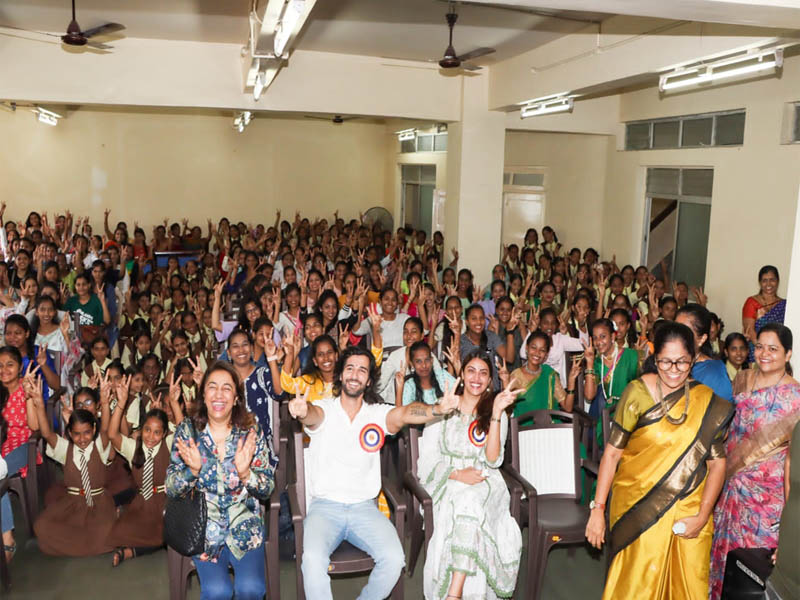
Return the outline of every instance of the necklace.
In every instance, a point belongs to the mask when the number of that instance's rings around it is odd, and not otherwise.
[[[538,375],[541,371],[541,367],[540,366],[539,370],[534,371],[529,369],[527,363],[527,362],[522,365],[523,371],[532,376]]]
[[[785,368],[781,373],[780,377],[778,379],[775,383],[765,386],[765,388],[771,388],[777,386],[782,380],[786,374]],[[757,372],[753,378],[753,383],[751,389],[751,393],[756,387],[756,383],[758,376],[761,372]]]
[[[688,377],[684,385],[684,389],[685,403],[682,415],[676,419],[670,416],[668,412],[668,408],[665,405],[661,388],[661,379],[657,377],[656,384],[657,400],[662,408],[665,416],[668,422],[674,425],[679,425],[686,421],[688,410],[690,387],[689,389]]]
[[[619,352],[619,348],[615,345],[614,353],[612,357],[610,369],[608,374],[610,378],[608,390],[605,389],[605,380],[606,376],[603,371],[605,366],[604,357],[601,355],[600,366],[600,378],[601,388],[603,391],[607,404],[611,405],[617,400],[619,400],[619,397],[612,396],[613,388],[613,384],[616,367],[620,358],[622,353]]]

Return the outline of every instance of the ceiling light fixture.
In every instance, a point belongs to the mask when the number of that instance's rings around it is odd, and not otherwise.
[[[244,130],[251,121],[252,119],[252,115],[251,111],[242,111],[235,116],[233,123],[233,127],[238,130],[239,133],[243,133]]]
[[[49,110],[37,106],[31,111],[36,115],[39,122],[51,126],[56,126],[59,119],[63,118],[63,116],[59,114]]]
[[[398,137],[398,140],[401,142],[415,139],[417,131],[416,128],[407,129],[395,132]]]
[[[288,43],[303,15],[306,9],[305,0],[286,0],[282,13],[275,29],[274,40],[274,52],[276,57],[283,57],[284,52]]]
[[[708,64],[677,69],[669,73],[661,75],[659,79],[659,91],[666,91],[710,83],[774,69],[780,69],[783,64],[783,47],[749,50],[743,54],[722,59]]]
[[[520,115],[521,119],[555,113],[572,111],[575,97],[562,95],[555,95],[525,102],[520,111]]]

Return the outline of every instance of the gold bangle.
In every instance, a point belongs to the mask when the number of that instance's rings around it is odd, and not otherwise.
[[[494,422],[501,423],[501,419],[499,418],[490,417],[490,422]]]

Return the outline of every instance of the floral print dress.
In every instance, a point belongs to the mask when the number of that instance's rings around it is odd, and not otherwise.
[[[191,438],[195,438],[202,460],[202,467],[196,478],[180,456],[176,443],[172,445],[170,465],[167,470],[166,491],[169,497],[179,497],[195,487],[205,494],[207,509],[207,517],[205,551],[196,558],[216,562],[225,544],[238,561],[246,552],[259,548],[263,543],[264,524],[259,507],[259,500],[268,498],[274,487],[275,465],[277,461],[258,424],[254,423],[251,428],[256,431],[256,448],[251,464],[251,472],[247,481],[241,481],[234,463],[234,458],[239,440],[244,441],[249,431],[234,427],[225,440],[225,456],[221,463],[217,456],[216,446],[207,427],[200,432],[195,429],[190,418],[182,421],[175,431],[175,440],[186,442]]]
[[[734,474],[726,481],[714,512],[714,530],[709,583],[711,600],[718,600],[721,593],[727,555],[729,551],[738,548],[776,548],[778,540],[780,518],[785,501],[784,486],[784,468],[787,450],[785,445],[777,451],[769,454],[766,458],[744,467]],[[739,394],[733,397],[736,413],[729,431],[726,452],[729,458],[737,446],[750,442],[751,437],[785,418],[800,416],[800,385],[794,382]]]

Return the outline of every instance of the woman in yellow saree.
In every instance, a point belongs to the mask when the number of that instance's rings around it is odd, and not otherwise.
[[[606,500],[611,492],[609,504],[609,548],[612,558],[605,585],[603,600],[707,600],[710,553],[713,528],[712,511],[725,477],[724,439],[734,410],[731,404],[715,395],[711,389],[692,380],[690,374],[695,356],[693,335],[689,327],[670,322],[659,329],[654,340],[655,372],[651,369],[627,387],[617,409],[608,446],[605,450],[600,465],[595,499],[592,503],[586,535],[591,544],[599,548],[604,541]]]

